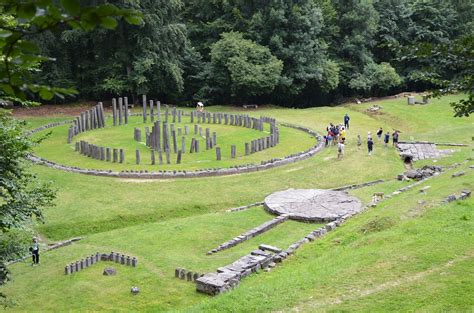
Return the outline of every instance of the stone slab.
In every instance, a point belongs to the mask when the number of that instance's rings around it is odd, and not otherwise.
[[[317,189],[288,189],[288,190],[276,192],[266,197],[264,201],[264,207],[270,212],[277,215],[288,214],[290,219],[301,220],[308,222],[328,222],[333,221],[347,214],[356,214],[362,210],[362,204],[360,200],[355,197],[340,191]]]

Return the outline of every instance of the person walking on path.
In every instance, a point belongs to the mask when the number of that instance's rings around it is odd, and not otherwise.
[[[368,153],[369,157],[372,153],[373,149],[373,141],[371,137],[367,140]]]
[[[380,127],[376,134],[378,138],[378,142],[381,142],[381,138],[383,134],[383,129],[384,128]]]
[[[30,248],[30,252],[32,253],[32,265],[39,264],[39,246],[38,241],[36,237],[33,237],[32,242],[32,244]]]
[[[388,132],[387,131],[384,137],[384,143],[385,149],[388,145],[390,137],[390,133]]]
[[[344,123],[345,129],[349,129],[349,124],[350,118],[348,114],[346,113],[344,117]]]
[[[398,144],[399,136],[399,131],[397,130],[396,129],[392,135],[392,138],[393,146],[396,146]]]

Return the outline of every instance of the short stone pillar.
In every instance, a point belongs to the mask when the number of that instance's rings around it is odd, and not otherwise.
[[[178,150],[177,157],[177,164],[181,164],[182,154],[181,150]]]
[[[122,149],[119,150],[120,157],[119,161],[120,163],[124,163],[124,150]]]
[[[415,97],[413,96],[408,96],[407,101],[408,99],[408,105],[414,105],[415,103]]]
[[[140,152],[137,148],[136,153],[136,164],[139,165],[140,163]]]

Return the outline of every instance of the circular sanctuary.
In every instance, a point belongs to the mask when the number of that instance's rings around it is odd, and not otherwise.
[[[304,127],[279,123],[273,118],[261,116],[254,117],[244,114],[186,111],[150,100],[143,96],[142,110],[133,109],[129,106],[127,97],[112,100],[112,114],[107,117],[102,103],[82,113],[73,120],[51,123],[30,131],[30,135],[41,135],[44,130],[51,130],[51,135],[39,145],[30,159],[34,162],[42,164],[56,169],[92,175],[128,178],[165,178],[215,176],[242,173],[262,170],[295,162],[312,156],[324,147],[317,133]]]
[[[291,219],[300,220],[310,222],[328,222],[337,220],[346,215],[354,215],[362,210],[362,204],[360,200],[341,191],[314,189],[288,189],[288,190],[276,192],[266,197],[264,201],[264,205],[267,211],[279,215],[287,215]]]

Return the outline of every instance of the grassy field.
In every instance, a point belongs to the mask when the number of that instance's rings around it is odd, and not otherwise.
[[[35,136],[43,136],[47,133],[51,133],[36,150],[36,154],[49,160],[66,165],[84,168],[120,170],[147,170],[151,171],[166,170],[190,170],[221,167],[228,167],[236,165],[261,163],[260,161],[275,158],[281,158],[291,154],[306,150],[316,144],[316,139],[305,132],[291,128],[280,126],[281,141],[277,146],[246,156],[244,143],[271,134],[267,123],[263,132],[241,127],[216,124],[200,124],[204,137],[206,128],[210,128],[210,133],[216,132],[218,145],[221,149],[222,159],[217,162],[215,149],[206,150],[205,138],[194,134],[194,124],[187,123],[175,124],[175,129],[181,128],[184,136],[184,127],[189,126],[190,134],[185,137],[186,150],[182,157],[181,164],[176,164],[177,155],[171,152],[171,164],[167,164],[163,153],[164,164],[158,165],[158,155],[156,155],[156,165],[151,165],[151,151],[145,144],[145,126],[151,129],[152,123],[144,124],[142,117],[130,117],[129,124],[116,127],[112,126],[111,118],[107,119],[107,127],[82,133],[75,137],[72,144],[66,144],[69,125],[57,127],[40,132]],[[125,150],[125,160],[123,164],[97,160],[81,155],[74,150],[75,142],[82,140],[99,146],[121,149]],[[192,137],[199,141],[200,153],[189,153]],[[134,128],[140,128],[142,132],[142,142],[133,141]],[[231,158],[231,145],[236,145],[237,151],[235,160]],[[141,164],[136,165],[135,150],[140,150]],[[177,142],[180,150],[182,136],[179,136]]]
[[[474,277],[473,198],[441,206],[440,201],[449,194],[474,187],[474,171],[469,168],[470,161],[360,214],[322,239],[305,245],[294,255],[269,273],[262,272],[247,278],[232,292],[213,298],[197,293],[194,284],[174,279],[174,268],[181,267],[200,272],[212,271],[237,259],[264,243],[284,248],[319,226],[290,221],[235,247],[207,257],[207,251],[243,232],[273,218],[260,207],[228,214],[225,209],[258,201],[274,191],[290,188],[329,188],[379,179],[385,179],[383,184],[350,191],[364,202],[368,202],[374,192],[390,193],[410,183],[393,180],[404,168],[396,151],[376,143],[373,156],[367,156],[365,144],[359,150],[355,140],[358,133],[365,139],[368,130],[375,133],[378,128],[401,130],[401,140],[424,140],[472,144],[474,118],[453,119],[449,103],[460,96],[452,96],[432,101],[428,106],[407,106],[405,98],[380,102],[382,114],[373,115],[366,112],[368,104],[295,110],[270,107],[251,113],[275,117],[279,121],[302,125],[323,132],[328,122],[340,122],[346,112],[352,117],[344,159],[337,160],[335,147],[330,147],[310,159],[290,165],[257,173],[200,179],[143,181],[88,176],[57,171],[39,166],[31,168],[41,179],[51,182],[58,191],[56,206],[45,210],[46,222],[35,227],[45,243],[77,236],[86,238],[70,246],[42,254],[42,264],[36,268],[25,262],[11,266],[14,280],[1,288],[11,303],[7,311],[91,311],[100,310],[163,311],[167,310],[211,312],[238,311],[470,311],[474,310]],[[63,274],[63,265],[96,252],[120,251],[138,257],[140,263],[136,269],[117,266],[118,276],[102,277],[103,263],[69,277]],[[84,162],[72,151],[61,153],[52,148],[55,140],[65,149],[72,150],[64,141],[63,129],[58,129],[38,149],[38,154],[67,162]],[[453,148],[452,156],[417,162],[416,167],[427,164],[448,165],[474,157],[471,146]],[[288,145],[280,144],[281,151],[268,153],[289,154],[308,145],[304,140],[296,143],[291,132],[284,132]],[[65,116],[28,117],[29,127],[69,118]],[[130,286],[140,286],[141,292],[136,296],[130,295]],[[240,111],[232,108],[209,107],[211,111]],[[450,175],[463,169],[467,174],[455,179]],[[426,195],[417,191],[425,185],[431,186]],[[97,133],[97,143],[104,139]]]

